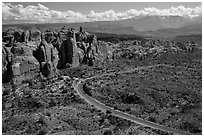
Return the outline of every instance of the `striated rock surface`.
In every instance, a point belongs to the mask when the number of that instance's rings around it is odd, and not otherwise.
[[[24,43],[16,43],[11,49],[11,53],[13,54],[10,68],[11,70],[12,80],[14,84],[18,84],[25,80],[30,79],[31,79],[37,75],[40,71],[40,67],[39,63],[36,58],[32,55],[32,50]]]
[[[38,60],[40,64],[41,71],[43,75],[49,77],[54,75],[57,70],[57,66],[59,58],[58,57],[58,52],[56,48],[54,48],[52,44],[48,44],[43,38],[42,41],[39,46],[36,52],[37,52],[37,57],[36,57]]]
[[[12,67],[11,65],[12,69],[13,77],[13,82],[14,84],[18,84],[22,82],[24,80],[31,79],[35,77],[40,71],[39,66],[40,66],[39,63],[35,58],[36,57],[31,56],[21,55],[22,56],[18,56],[14,58],[12,62]]]

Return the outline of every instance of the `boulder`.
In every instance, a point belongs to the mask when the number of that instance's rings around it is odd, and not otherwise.
[[[68,28],[67,30],[66,26],[63,26],[60,30],[60,32],[62,32],[66,34],[68,32]]]
[[[63,32],[59,32],[58,35],[58,39],[59,37],[60,41],[66,40],[67,38],[67,34]]]
[[[34,43],[37,45],[39,45],[41,42],[41,31],[37,30],[31,30],[30,35],[30,41],[36,42]]]
[[[45,39],[47,42],[48,43],[52,43],[52,41],[53,41],[57,38],[54,37],[54,33],[51,31],[47,31],[45,34]]]
[[[11,54],[12,52],[14,56],[22,56],[20,55],[28,56],[32,56],[32,50],[24,43],[15,43],[11,49]]]
[[[14,58],[13,59],[11,69],[12,67],[13,83],[14,84],[19,84],[23,81],[25,80],[34,78],[40,71],[40,65],[38,61],[37,61],[35,57],[31,56],[21,55],[22,56],[17,56]]]
[[[22,42],[23,40],[23,34],[22,36],[23,32],[22,30],[16,30],[14,33],[14,42]]]
[[[38,47],[40,45],[37,45],[38,43],[31,41],[30,41],[26,44],[28,48],[29,47],[32,51],[35,51]]]
[[[2,55],[4,69],[3,74],[3,82],[8,82],[13,81],[14,84],[19,84],[24,80],[31,79],[38,74],[40,70],[40,66],[38,61],[36,59],[32,54],[32,50],[24,43],[15,43],[12,48],[7,47],[3,46],[2,50],[3,56]]]
[[[77,42],[81,42],[84,41],[84,43],[87,39],[87,35],[83,32],[77,32],[76,35],[76,40]]]
[[[8,29],[6,32],[6,35],[14,35],[15,30],[11,28],[12,29]]]
[[[13,45],[14,41],[14,36],[12,35],[7,35],[3,37],[3,42],[6,42],[8,44],[5,46],[10,47]]]

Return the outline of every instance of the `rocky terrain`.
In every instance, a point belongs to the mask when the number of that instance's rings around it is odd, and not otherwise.
[[[78,78],[82,79],[107,73],[115,73],[114,76],[103,77],[88,81],[87,86],[87,94],[109,106],[113,107],[118,110],[126,112],[137,117],[193,134],[202,134],[202,116],[201,118],[202,99],[201,91],[202,85],[202,51],[201,46],[191,41],[180,43],[157,39],[129,40],[120,41],[115,43],[97,40],[97,36],[86,31],[81,26],[79,29],[62,27],[61,29],[56,31],[48,30],[44,31],[35,29],[21,30],[8,29],[2,33],[3,38],[2,47],[2,130],[3,134],[37,134],[41,135],[48,134],[56,134],[60,135],[71,134],[123,134],[171,134],[164,131],[142,126],[127,120],[113,116],[107,112],[102,112],[88,103],[77,94],[72,85],[74,80]],[[119,72],[130,70],[139,67],[144,67],[141,69],[132,73],[119,74]],[[158,67],[150,67],[156,65]]]
[[[197,69],[188,69],[180,67],[174,67],[159,65],[160,66],[145,67],[134,72],[125,74],[116,74],[112,76],[107,76],[88,81],[87,85],[89,88],[89,95],[99,100],[108,106],[113,107],[117,110],[124,111],[141,118],[150,121],[170,127],[189,132],[195,134],[201,134],[202,129],[201,128],[202,110],[201,112],[202,100],[202,94],[201,90],[202,86],[201,77],[201,70]]]

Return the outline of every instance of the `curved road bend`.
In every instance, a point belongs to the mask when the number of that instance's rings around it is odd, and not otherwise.
[[[106,110],[108,110],[112,112],[111,115],[113,115],[117,117],[123,118],[124,119],[129,120],[135,123],[140,124],[144,126],[150,127],[155,129],[159,129],[165,131],[179,135],[188,135],[191,133],[187,133],[183,131],[181,131],[160,125],[159,124],[144,120],[145,119],[138,118],[134,116],[127,113],[125,113],[110,107],[89,96],[83,91],[83,87],[87,80],[88,80],[99,77],[110,75],[114,75],[115,73],[116,72],[111,72],[113,73],[104,74],[91,77],[81,80],[80,80],[77,84],[75,80],[73,85],[74,87],[74,88],[80,96],[81,97],[85,99],[89,104],[93,105],[98,109],[104,112],[106,112]],[[155,66],[141,67],[137,68],[127,71],[118,72],[121,74],[124,73],[128,73],[132,72],[136,70],[153,67],[157,66],[159,65],[153,65]]]

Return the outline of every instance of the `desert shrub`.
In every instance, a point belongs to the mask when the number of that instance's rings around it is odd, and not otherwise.
[[[191,123],[187,121],[186,121],[182,123],[180,127],[180,128],[184,130],[189,131],[192,133],[197,133],[195,134],[200,133],[203,132],[197,127],[195,127],[194,123]]]
[[[131,108],[126,108],[127,113],[128,112],[131,111]]]
[[[49,107],[53,107],[57,105],[57,104],[52,98],[49,103]]]
[[[47,129],[45,128],[41,128],[39,132],[38,131],[38,135],[46,135],[47,133]]]
[[[45,106],[42,104],[43,103],[39,101],[39,99],[32,97],[31,93],[28,92],[26,93],[21,96],[19,96],[15,97],[14,102],[14,103],[17,108],[18,109],[24,111],[36,111],[36,110],[41,108]]]
[[[64,91],[63,89],[61,93],[68,93],[70,91],[68,89],[64,89]]]
[[[106,114],[111,114],[112,112],[110,110],[106,110]]]
[[[139,97],[136,95],[135,94],[131,95],[127,93],[122,93],[121,98],[121,99],[123,103],[132,104],[140,104],[140,105],[144,104],[143,100]]]
[[[12,89],[6,89],[4,90],[3,91],[2,97],[3,96],[5,96],[10,94],[11,90]]]
[[[116,106],[114,106],[114,109],[117,110],[119,108]]]
[[[112,135],[112,131],[110,130],[105,130],[103,134],[106,135]]]
[[[92,94],[89,87],[86,86],[88,85],[84,85],[83,88],[84,91],[87,95],[92,96]]]
[[[156,122],[156,119],[153,117],[149,117],[149,121],[154,122]]]

